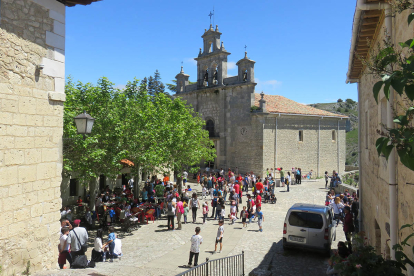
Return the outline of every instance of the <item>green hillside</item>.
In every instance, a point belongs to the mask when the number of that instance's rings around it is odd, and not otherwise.
[[[330,103],[320,103],[310,104],[310,106],[323,110],[337,114],[348,116],[350,119],[351,127],[351,131],[346,133],[346,165],[353,165],[358,166],[358,103],[350,99],[345,100],[347,101],[337,100],[340,102]]]

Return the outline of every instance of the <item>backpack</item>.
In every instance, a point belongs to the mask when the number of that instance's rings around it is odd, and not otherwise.
[[[173,207],[171,202],[170,202],[167,204],[168,212],[172,212]]]
[[[192,199],[192,207],[197,207],[198,200],[196,199]]]

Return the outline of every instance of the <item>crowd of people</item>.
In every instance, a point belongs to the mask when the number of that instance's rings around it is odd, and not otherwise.
[[[180,194],[177,186],[170,182],[167,175],[161,180],[155,176],[147,180],[138,197],[134,195],[133,190],[134,181],[130,180],[126,186],[112,190],[107,187],[100,192],[95,201],[95,211],[90,212],[87,206],[83,206],[81,197],[77,201],[78,208],[85,208],[85,214],[82,220],[87,225],[96,225],[95,220],[99,221],[100,228],[96,232],[91,258],[92,262],[104,262],[122,256],[122,244],[115,234],[114,223],[146,217],[147,211],[154,211],[154,219],[160,218],[163,213],[167,218],[167,229],[171,231],[181,230],[183,224],[194,223],[201,217],[203,225],[210,220],[218,220],[219,227],[214,251],[220,253],[223,247],[224,224],[226,220],[230,224],[235,224],[239,219],[244,228],[257,219],[258,225],[258,231],[263,232],[264,215],[261,206],[265,203],[277,203],[275,193],[276,181],[280,181],[280,187],[286,187],[289,192],[289,186],[295,184],[300,185],[303,178],[312,178],[312,170],[303,175],[301,168],[293,168],[287,171],[282,168],[267,169],[264,177],[256,176],[253,172],[242,174],[234,170],[229,169],[225,174],[223,168],[215,172],[206,169],[203,173],[198,172],[194,177],[199,185],[200,193],[196,193],[187,182],[188,174],[185,170],[182,175],[184,186]],[[70,209],[66,207],[62,210],[62,219],[61,236],[59,246],[59,266],[64,269],[66,261],[70,263],[72,268],[75,259],[85,254],[85,245],[88,240],[88,233],[86,229],[80,226],[80,220],[72,220],[72,214]],[[337,223],[342,222],[347,239],[346,249],[352,250],[350,243],[350,234],[358,228],[358,198],[354,193],[351,197],[347,192],[337,195],[332,188],[327,195],[325,204],[331,206],[334,212]],[[197,265],[199,249],[202,240],[200,227],[196,227],[195,234],[191,239],[191,247],[188,265]],[[324,179],[331,179],[331,188],[341,182],[334,170],[333,176]],[[108,234],[108,239],[104,243],[103,234]],[[220,247],[218,252],[217,247],[220,242]]]
[[[352,252],[352,244],[351,239],[353,233],[359,233],[358,213],[359,215],[359,201],[357,193],[353,191],[352,196],[347,189],[342,193],[336,194],[334,189],[332,187],[329,192],[327,192],[325,203],[326,206],[330,206],[332,208],[334,215],[334,219],[338,227],[341,222],[346,240],[346,242],[340,241],[338,244],[338,248],[331,257],[329,261],[329,266],[326,273],[329,275],[334,275],[338,273],[334,268],[335,260],[339,258],[344,261]],[[336,175],[335,170],[333,175]]]

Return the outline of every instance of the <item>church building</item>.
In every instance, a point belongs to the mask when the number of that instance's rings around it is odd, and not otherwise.
[[[200,50],[197,59],[197,83],[189,84],[189,75],[185,74],[182,67],[180,73],[176,75],[177,85],[177,92],[175,96],[180,97],[193,107],[206,122],[206,128],[209,132],[210,139],[214,141],[217,157],[211,167],[217,169],[237,168],[240,173],[253,171],[257,175],[263,175],[267,168],[275,168],[282,167],[286,170],[299,166],[304,174],[313,169],[315,175],[322,176],[325,171],[332,172],[332,170],[343,172],[345,168],[345,133],[347,117],[321,110],[295,102],[282,96],[261,94],[255,92],[254,60],[250,59],[245,51],[245,56],[237,62],[238,70],[238,75],[229,77],[227,73],[227,58],[230,54],[220,40],[221,36],[217,24],[215,29],[211,26],[202,36],[204,46]]]

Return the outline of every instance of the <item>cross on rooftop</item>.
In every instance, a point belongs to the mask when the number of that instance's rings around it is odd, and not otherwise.
[[[214,14],[213,12],[212,14],[211,10],[208,16],[210,17],[210,25],[211,23],[211,19]]]

